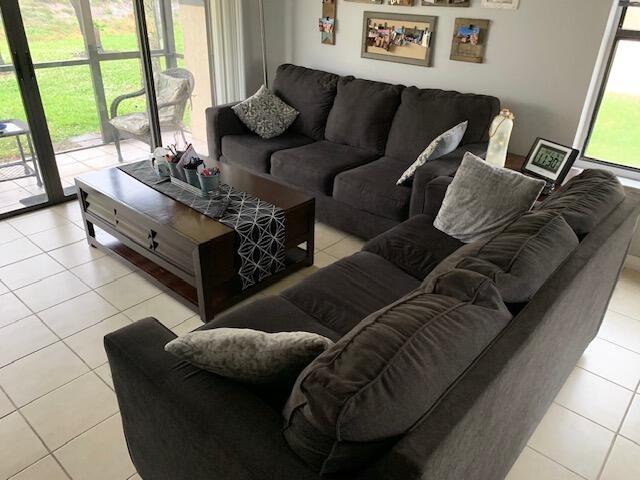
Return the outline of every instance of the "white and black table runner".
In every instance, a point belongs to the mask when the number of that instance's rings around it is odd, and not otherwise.
[[[202,197],[179,187],[169,181],[158,176],[148,160],[117,167],[121,170],[154,189],[235,230],[239,238],[238,254],[240,258],[240,267],[238,273],[242,280],[243,290],[250,287],[285,268],[285,242],[286,234],[285,215],[282,209],[245,192],[238,191],[229,185],[221,184],[219,193],[210,197]]]

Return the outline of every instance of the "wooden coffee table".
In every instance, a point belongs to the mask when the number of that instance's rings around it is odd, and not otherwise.
[[[90,173],[75,179],[88,241],[90,245],[116,253],[197,307],[203,321],[211,320],[214,315],[283,277],[303,267],[314,265],[314,247],[315,199],[307,195],[269,180],[227,165],[221,165],[223,182],[282,208],[286,218],[286,269],[258,284],[243,291],[239,274],[238,238],[234,230],[157,191],[116,168]]]

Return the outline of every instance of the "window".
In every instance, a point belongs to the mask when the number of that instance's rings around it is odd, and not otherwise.
[[[604,79],[600,92],[584,150],[586,158],[630,169],[640,170],[640,4],[623,0],[620,4],[622,9]]]

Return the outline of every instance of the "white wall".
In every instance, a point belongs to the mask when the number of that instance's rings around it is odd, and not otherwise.
[[[309,67],[381,81],[494,95],[501,99],[503,106],[511,108],[516,115],[511,151],[525,155],[536,137],[542,136],[568,145],[573,142],[613,0],[521,0],[519,10],[482,9],[480,0],[472,0],[472,8],[428,7],[401,7],[338,1],[337,46],[321,45],[317,24],[321,11],[321,0],[264,0],[267,11],[267,33],[269,65],[271,73],[278,63],[288,61]],[[364,59],[359,56],[364,10],[434,15],[438,17],[433,68],[429,68]],[[455,17],[483,18],[492,20],[484,64],[473,64],[448,60]]]

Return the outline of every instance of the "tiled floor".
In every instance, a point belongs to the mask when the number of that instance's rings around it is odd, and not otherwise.
[[[0,222],[0,480],[116,480],[139,479],[127,453],[102,338],[107,333],[145,316],[155,316],[180,336],[202,324],[194,312],[123,262],[88,247],[82,236],[80,215],[75,202]],[[598,338],[585,353],[509,475],[507,480],[630,480],[640,478],[640,272],[625,270]],[[287,278],[265,290],[258,297],[282,290],[314,271],[359,250],[363,242],[323,225],[316,225],[316,265]]]

